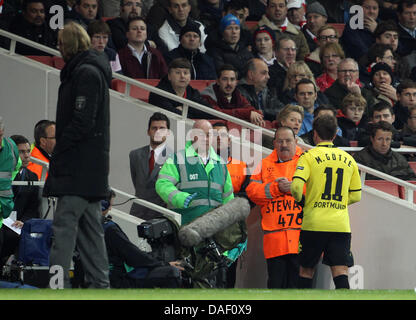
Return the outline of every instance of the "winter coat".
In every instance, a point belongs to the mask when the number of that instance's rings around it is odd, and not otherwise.
[[[217,78],[216,71],[213,59],[208,55],[200,52],[200,50],[193,51],[185,49],[181,44],[179,47],[168,52],[165,56],[165,61],[169,66],[170,62],[177,58],[185,58],[190,61],[192,66],[191,75],[191,80],[213,80]]]
[[[110,133],[109,88],[111,84],[111,68],[105,52],[100,53],[94,50],[89,50],[79,53],[68,61],[60,74],[61,84],[59,89],[56,116],[56,145],[51,157],[49,175],[44,188],[44,196],[51,196],[76,195],[94,201],[107,198],[109,189],[108,183],[109,165]]]
[[[416,175],[409,165],[407,160],[404,156],[399,153],[395,152],[390,149],[386,155],[383,155],[375,151],[372,146],[367,146],[362,150],[354,154],[354,158],[356,162],[387,174],[403,180],[412,180],[416,178]],[[367,180],[379,180],[380,178],[367,174],[366,177]]]

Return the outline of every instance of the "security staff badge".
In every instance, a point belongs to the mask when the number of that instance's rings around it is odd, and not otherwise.
[[[86,104],[86,97],[84,96],[77,96],[75,100],[75,109],[79,111],[83,109],[84,109],[84,108]]]

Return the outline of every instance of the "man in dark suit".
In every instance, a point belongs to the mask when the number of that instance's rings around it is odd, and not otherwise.
[[[12,225],[18,228],[22,228],[25,221],[34,218],[40,218],[39,207],[40,203],[39,198],[39,186],[13,186],[14,202],[14,211],[16,211],[16,220]],[[30,157],[30,145],[28,140],[24,136],[18,135],[14,135],[10,137],[17,146],[22,163],[21,169],[13,181],[38,181],[38,176],[27,168]],[[16,253],[19,241],[19,235],[7,227],[0,228],[0,237],[3,237],[3,244],[0,255],[0,265],[3,265],[5,259],[12,254]]]
[[[166,206],[164,202],[155,191],[155,185],[160,169],[171,151],[166,148],[166,140],[170,127],[170,121],[164,113],[156,112],[149,118],[147,133],[149,137],[150,141],[149,145],[133,150],[129,153],[131,175],[132,181],[135,188],[135,196],[139,198],[162,206]],[[162,215],[158,212],[140,205],[133,203],[129,214],[145,220],[153,219]]]

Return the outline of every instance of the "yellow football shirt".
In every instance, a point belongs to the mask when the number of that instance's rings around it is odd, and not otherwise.
[[[351,232],[349,220],[348,208],[350,193],[360,193],[353,195],[357,202],[361,197],[361,182],[357,164],[351,155],[344,151],[336,147],[331,143],[326,142],[318,144],[315,148],[309,150],[302,155],[298,161],[297,167],[293,177],[293,183],[302,182],[306,183],[306,190],[302,230],[317,231],[342,232]]]

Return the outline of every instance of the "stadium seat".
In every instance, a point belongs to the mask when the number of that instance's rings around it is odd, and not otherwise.
[[[196,89],[200,92],[201,92],[208,86],[212,83],[216,81],[214,80],[191,80],[189,85],[195,89]]]
[[[382,180],[366,180],[365,183],[366,186],[372,187],[383,192],[390,194],[399,198],[400,198],[400,186],[393,182]]]
[[[52,57],[53,61],[53,67],[55,67],[57,69],[62,70],[65,65],[65,60],[64,62],[63,58],[57,56],[53,56],[55,57]]]
[[[344,27],[345,29],[345,24],[343,23],[328,23],[328,25],[330,25],[334,27],[338,32],[339,37],[341,37],[343,33]]]
[[[416,161],[409,161],[409,163],[408,161],[409,165],[415,172],[416,174]]]
[[[102,17],[101,20],[105,22],[109,20],[111,20],[117,17]]]
[[[43,56],[27,55],[26,57],[28,58],[36,61],[47,65],[53,67],[53,60],[51,56]]]
[[[135,86],[131,86],[130,91],[130,95],[131,97],[139,99],[143,101],[148,102],[149,95],[149,91],[146,90]],[[117,91],[123,93],[125,92],[126,84],[122,81],[117,79],[113,79],[112,82],[112,89]],[[155,87],[159,83],[160,79],[136,79],[134,80],[140,81]]]
[[[403,186],[399,186],[399,195],[401,199],[405,199],[405,188]],[[413,201],[416,205],[416,190],[413,194]],[[408,183],[415,184],[416,186],[416,181],[407,181]]]
[[[258,25],[258,21],[245,21],[245,23],[247,27],[250,31],[254,31],[257,27]]]

